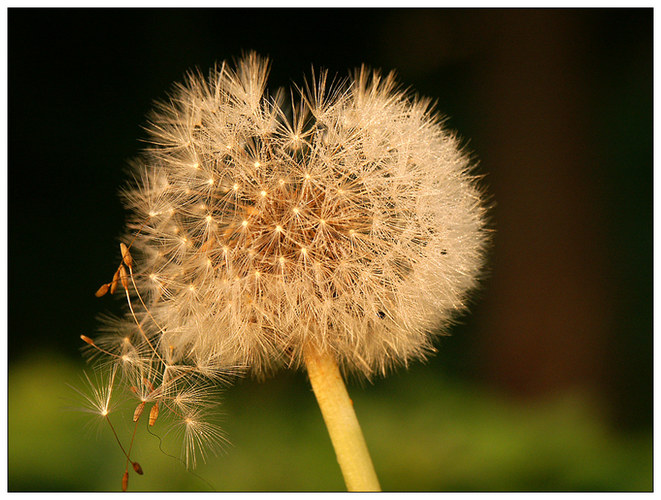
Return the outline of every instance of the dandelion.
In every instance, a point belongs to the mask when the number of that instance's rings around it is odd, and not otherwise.
[[[460,150],[457,139],[442,127],[427,99],[414,97],[399,88],[393,76],[361,68],[344,82],[328,85],[325,72],[315,77],[286,106],[283,92],[270,96],[266,91],[268,61],[252,53],[240,60],[234,70],[224,63],[212,69],[207,77],[194,72],[150,115],[150,145],[134,165],[135,182],[122,193],[131,215],[120,266],[112,281],[102,286],[97,295],[123,287],[130,310],[120,332],[128,331],[132,349],[128,371],[153,381],[155,397],[167,399],[173,408],[181,384],[189,378],[225,373],[240,366],[246,373],[263,377],[282,367],[305,366],[328,428],[349,490],[374,490],[380,488],[340,372],[357,373],[369,378],[432,353],[435,334],[466,308],[469,291],[478,284],[487,238],[484,201],[467,156]],[[206,438],[217,433],[186,416],[183,423],[188,442],[188,454],[203,447]],[[113,356],[124,355],[104,347]]]

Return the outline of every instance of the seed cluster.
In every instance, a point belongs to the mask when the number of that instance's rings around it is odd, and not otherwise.
[[[98,288],[97,296],[119,292],[125,296],[128,309],[125,317],[106,319],[99,338],[81,337],[108,376],[106,385],[98,388],[87,378],[93,392],[85,397],[88,407],[109,423],[126,458],[122,487],[127,488],[130,468],[142,475],[141,466],[133,459],[133,436],[125,447],[109,419],[120,378],[136,405],[133,412],[134,432],[141,421],[153,426],[168,420],[183,439],[182,458],[190,466],[225,441],[224,435],[207,417],[216,400],[214,382],[240,370],[261,376],[281,366],[299,366],[307,349],[332,355],[343,369],[369,377],[430,353],[434,337],[466,306],[468,294],[478,281],[488,238],[483,197],[465,154],[431,111],[428,100],[412,97],[397,89],[393,76],[360,69],[344,82],[328,86],[323,72],[286,105],[283,93],[266,94],[268,61],[250,53],[233,68],[223,64],[212,69],[207,77],[194,72],[150,116],[148,149],[134,163],[134,182],[122,192],[131,216],[121,247],[121,261],[111,281]]]
[[[251,53],[233,70],[224,65],[213,69],[208,78],[193,73],[150,117],[151,146],[136,164],[136,183],[123,194],[133,214],[131,227],[138,289],[145,291],[144,304],[150,318],[143,326],[172,362],[243,367],[259,375],[283,364],[298,364],[303,347],[309,343],[333,353],[344,368],[369,375],[422,356],[431,349],[430,333],[465,307],[466,294],[477,282],[486,239],[483,204],[465,156],[431,113],[427,100],[412,100],[396,89],[395,79],[362,69],[344,84],[328,87],[323,76],[286,111],[281,94],[270,97],[265,92],[268,62]]]

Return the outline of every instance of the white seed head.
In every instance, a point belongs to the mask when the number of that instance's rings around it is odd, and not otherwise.
[[[244,366],[257,375],[300,362],[303,348],[310,343],[334,354],[345,369],[369,375],[426,355],[432,348],[433,336],[466,307],[468,292],[477,284],[486,247],[485,206],[468,160],[452,134],[444,130],[425,99],[416,99],[397,89],[394,78],[361,68],[339,88],[326,88],[324,74],[318,87],[301,93],[300,102],[288,108],[265,93],[268,62],[252,53],[240,61],[234,71],[226,65],[214,68],[207,78],[194,73],[151,115],[151,146],[136,164],[136,184],[125,191],[125,201],[132,214],[132,249],[138,289],[145,289],[146,314],[157,326],[149,330],[153,345],[192,365]]]

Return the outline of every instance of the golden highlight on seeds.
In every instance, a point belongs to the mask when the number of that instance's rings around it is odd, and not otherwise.
[[[97,297],[121,288],[129,305],[126,317],[112,320],[99,340],[82,339],[111,365],[121,367],[137,398],[136,421],[147,403],[152,403],[148,425],[154,425],[160,410],[168,411],[182,422],[186,444],[184,456],[189,462],[222,434],[200,419],[208,401],[202,381],[240,372],[262,376],[282,367],[310,367],[315,360],[369,377],[426,356],[433,350],[433,338],[467,305],[467,294],[478,282],[486,244],[485,207],[467,156],[460,150],[457,139],[443,128],[428,99],[415,97],[400,89],[393,76],[362,68],[343,81],[329,84],[323,71],[292,92],[266,93],[268,61],[251,52],[233,67],[223,62],[206,75],[191,73],[149,117],[149,146],[134,163],[134,182],[123,191],[123,199],[132,216],[120,250],[121,261],[113,278],[96,292]]]

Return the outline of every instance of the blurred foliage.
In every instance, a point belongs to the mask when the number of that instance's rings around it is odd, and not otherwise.
[[[593,491],[652,490],[652,443],[650,433],[616,434],[608,428],[596,407],[583,394],[563,394],[533,403],[512,400],[465,383],[440,378],[421,365],[370,385],[349,386],[384,491],[538,491],[561,490]],[[241,379],[223,394],[221,425],[232,444],[191,473],[173,456],[179,453],[179,443],[164,438],[161,453],[158,439],[139,427],[132,457],[141,463],[145,476],[130,475],[130,491],[249,491],[299,491],[312,490],[343,491],[344,485],[314,397],[302,373],[284,373],[263,383]],[[9,491],[119,491],[125,461],[107,425],[91,415],[68,410],[81,404],[80,398],[67,384],[82,388],[81,365],[46,355],[13,366],[9,376]],[[120,423],[121,414],[112,414],[121,439],[126,443],[132,429]],[[126,403],[120,412],[128,422],[133,411]],[[156,423],[152,431],[162,437],[166,431]]]

